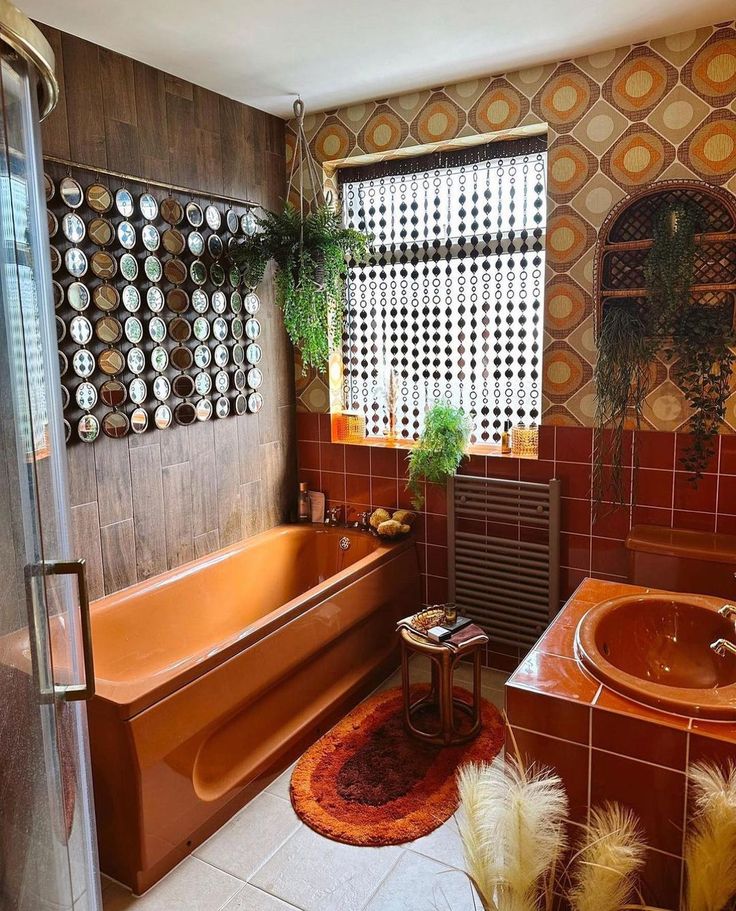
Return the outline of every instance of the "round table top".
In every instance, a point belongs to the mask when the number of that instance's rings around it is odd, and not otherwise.
[[[486,635],[484,641],[478,640],[473,641],[456,646],[451,646],[445,643],[431,641],[424,636],[411,630],[406,627],[400,627],[401,638],[413,649],[427,653],[438,653],[450,650],[458,654],[462,654],[473,650],[483,645],[489,640]]]

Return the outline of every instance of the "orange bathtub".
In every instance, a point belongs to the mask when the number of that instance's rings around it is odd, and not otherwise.
[[[147,889],[220,826],[274,775],[398,664],[395,621],[415,609],[420,599],[417,554],[412,540],[386,545],[365,532],[305,526],[282,526],[95,602],[92,611],[97,694],[89,704],[90,739],[102,870],[139,893]]]

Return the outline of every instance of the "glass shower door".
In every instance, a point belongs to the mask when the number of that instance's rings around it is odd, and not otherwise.
[[[93,680],[84,609],[86,598],[83,565],[70,559],[65,450],[58,390],[60,384],[55,334],[39,136],[36,74],[26,61],[4,49],[0,62],[0,907],[5,911],[98,911],[100,904],[84,702]]]

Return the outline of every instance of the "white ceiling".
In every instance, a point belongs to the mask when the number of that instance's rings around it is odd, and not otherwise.
[[[313,111],[568,58],[692,29],[734,17],[734,0],[394,0],[172,0],[14,0],[29,16],[261,109],[286,117],[296,93],[301,93],[308,110]]]

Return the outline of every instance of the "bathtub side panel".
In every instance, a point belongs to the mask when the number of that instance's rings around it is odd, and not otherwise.
[[[136,850],[127,852],[131,862],[138,857],[138,867],[112,874],[138,892],[148,887],[201,843],[252,796],[255,784],[287,758],[297,745],[302,749],[325,731],[325,722],[358,701],[398,663],[398,638],[395,632],[396,621],[416,609],[419,603],[419,578],[416,549],[408,547],[389,560],[369,568],[342,589],[334,593],[240,653],[128,721],[118,720],[119,726],[127,728],[135,756],[123,751],[122,758],[140,784],[136,802],[137,823],[131,827],[127,814],[120,817],[125,836],[140,839]],[[100,837],[120,842],[116,834],[101,832]]]

